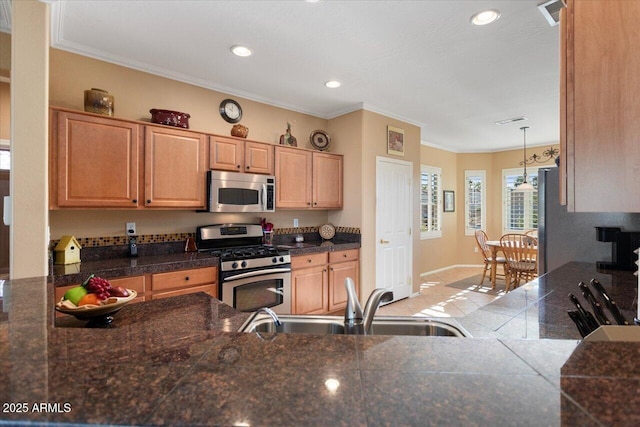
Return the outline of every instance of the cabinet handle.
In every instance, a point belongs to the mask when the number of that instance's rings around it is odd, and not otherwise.
[[[346,258],[347,258],[347,254],[343,254],[343,257]]]
[[[313,261],[311,259],[307,259],[307,262],[310,263]]]
[[[151,200],[149,199],[147,199],[146,203],[149,204],[151,203]]]
[[[389,242],[389,241],[381,239],[380,242],[382,244],[388,244]]]
[[[189,275],[188,277],[187,275],[185,278],[185,281],[189,281],[190,279]]]
[[[137,203],[137,199],[133,199],[132,202],[132,203],[136,204],[134,203]]]
[[[239,169],[242,167],[238,164],[237,167]]]
[[[311,205],[311,203],[309,202],[307,202],[307,205]]]

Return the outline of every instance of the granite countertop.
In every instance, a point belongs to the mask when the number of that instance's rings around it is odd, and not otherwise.
[[[51,264],[49,278],[56,286],[63,286],[81,283],[92,273],[108,279],[156,273],[195,268],[218,266],[219,258],[209,253],[189,252],[158,254],[136,257],[128,257],[124,256],[99,259],[92,259],[74,264],[65,265]],[[343,242],[338,240],[334,242],[330,241],[311,241],[299,244],[293,243],[284,243],[275,245],[289,251],[292,256],[314,253],[361,248],[359,242]]]
[[[5,282],[0,328],[0,402],[3,406],[0,422],[30,421],[79,424],[308,426],[313,425],[572,425],[638,425],[637,392],[640,381],[637,359],[640,354],[639,343],[583,342],[576,338],[566,311],[567,294],[579,280],[589,280],[595,273],[628,313],[634,302],[621,299],[634,278],[631,273],[600,274],[589,264],[571,263],[538,279],[526,290],[522,287],[482,309],[477,315],[458,320],[475,338],[388,336],[263,335],[235,333],[247,316],[204,294],[194,294],[124,306],[108,329],[89,329],[73,318],[55,318],[53,308],[53,284],[43,277]],[[534,307],[537,312],[537,335],[532,317]],[[553,334],[556,339],[541,339]]]

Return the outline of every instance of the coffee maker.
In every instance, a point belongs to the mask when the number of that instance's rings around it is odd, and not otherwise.
[[[598,269],[607,270],[618,270],[631,271],[636,270],[637,266],[635,262],[638,260],[638,256],[633,252],[640,247],[640,232],[623,232],[620,227],[596,227],[596,240],[603,242],[611,242],[612,248],[612,254],[611,261],[597,261],[596,265]]]

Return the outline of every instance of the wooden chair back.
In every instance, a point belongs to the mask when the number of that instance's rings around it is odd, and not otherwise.
[[[486,233],[482,230],[476,230],[475,235],[476,241],[483,254],[484,258],[487,263],[491,258],[491,251],[487,244],[488,237]]]
[[[510,268],[521,271],[524,270],[531,271],[534,267],[537,272],[537,264],[538,242],[537,238],[524,234],[513,234],[504,234],[500,239],[501,246]]]

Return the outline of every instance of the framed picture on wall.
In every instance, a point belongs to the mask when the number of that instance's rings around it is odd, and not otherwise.
[[[446,190],[442,193],[444,193],[444,212],[454,212],[455,210],[455,198],[454,191],[448,191]]]
[[[403,129],[398,128],[391,126],[387,126],[387,150],[388,154],[396,155],[400,156],[404,156],[404,133]]]

